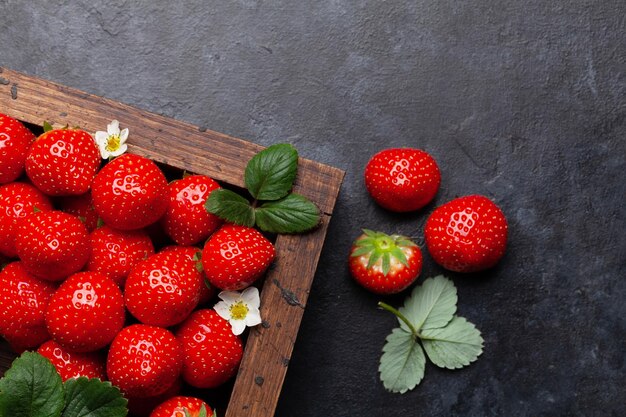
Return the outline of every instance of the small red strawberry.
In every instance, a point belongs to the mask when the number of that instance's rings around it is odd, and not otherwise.
[[[271,242],[256,229],[244,226],[226,224],[212,235],[205,245],[202,254],[202,261],[206,277],[213,286],[226,290],[240,290],[249,286],[265,272],[275,257],[275,249]]]
[[[422,266],[422,256],[419,247],[408,238],[400,235],[388,235],[384,233],[365,230],[363,234],[356,239],[350,251],[349,266],[352,276],[360,285],[377,294],[392,294],[400,292],[412,284],[420,274]]]
[[[102,380],[106,380],[106,362],[105,355],[101,352],[89,352],[83,353],[73,352],[66,349],[53,340],[49,340],[43,344],[38,348],[37,352],[48,359],[53,364],[60,375],[63,381],[72,378],[82,377],[93,378],[98,378]]]
[[[92,185],[92,198],[97,212],[106,224],[117,229],[126,230],[140,229],[158,221],[165,212],[168,203],[167,192],[167,181],[163,173],[154,162],[144,157],[132,154],[124,154],[105,165],[97,174]]]
[[[26,173],[36,187],[46,194],[55,196],[74,195],[80,195],[87,192],[100,165],[100,154],[97,146],[90,134],[82,130],[74,129],[56,129],[44,133],[33,143],[26,160]]]
[[[15,241],[16,252],[29,272],[40,278],[52,281],[59,281],[80,270],[86,263],[90,254],[90,247],[88,234],[84,225],[77,217],[58,211],[41,211],[28,216],[20,220],[18,224]]]
[[[440,183],[440,171],[434,159],[427,153],[421,150],[409,148],[392,148],[381,151],[372,157],[365,168],[365,184],[368,191],[374,200],[383,207],[394,212],[405,212],[417,210],[428,204],[434,197],[438,190]]]
[[[16,182],[0,186],[0,254],[12,258],[17,256],[15,245],[15,239],[18,220],[32,214],[36,211],[49,211],[53,209],[51,202],[47,196],[30,184]]]
[[[221,317],[214,310],[202,309],[194,312],[180,325],[176,333],[176,337],[182,344],[184,363],[182,372],[183,378],[190,385],[200,388],[213,388],[219,386],[235,375],[239,367],[243,353],[243,345],[241,339],[233,334],[230,323]]]
[[[92,202],[91,192],[86,193],[78,196],[72,196],[60,197],[56,199],[55,203],[59,210],[73,215],[81,219],[89,232],[91,232],[96,229],[98,222],[98,215]]]
[[[129,273],[136,264],[154,254],[154,248],[152,242],[147,234],[144,230],[122,231],[105,225],[93,231],[90,235],[91,249],[91,255],[87,264],[87,270],[99,272],[111,277],[122,289]]]
[[[0,184],[11,182],[21,176],[24,170],[25,161],[29,150],[35,139],[35,135],[20,122],[6,115],[0,113]]]
[[[0,334],[18,351],[23,349],[34,348],[50,338],[45,325],[45,310],[56,288],[52,283],[37,279],[26,271],[20,261],[8,264],[0,273]]]
[[[168,185],[169,200],[167,210],[161,221],[164,229],[170,238],[180,245],[192,245],[205,240],[221,225],[222,221],[219,217],[208,212],[205,207],[205,203],[211,192],[220,187],[215,181],[207,176],[197,175],[193,175],[174,181]]]
[[[506,219],[499,207],[486,197],[478,195],[472,195],[455,199],[435,209],[428,219],[425,228],[425,241],[429,252],[434,260],[445,268],[457,272],[474,272],[483,270],[494,266],[504,254],[506,246],[508,228]]]
[[[203,280],[194,263],[189,261],[186,255],[170,251],[155,254],[137,264],[130,273],[125,284],[124,294],[127,309],[135,317],[144,324],[166,327],[177,324],[184,320],[198,304]]]
[[[216,417],[210,406],[199,398],[184,396],[176,396],[164,402],[155,409],[150,415],[150,417]]]
[[[172,245],[163,248],[160,252],[164,252],[173,251],[183,255],[193,262],[196,267],[201,273],[204,283],[201,287],[200,299],[198,305],[202,305],[208,303],[216,294],[216,288],[210,284],[204,273],[204,271],[201,260],[202,250],[193,246],[184,246]]]
[[[79,272],[69,277],[61,285],[50,300],[46,312],[46,326],[52,338],[66,349],[77,352],[91,352],[102,348],[109,344],[124,325],[125,313],[122,293],[116,283],[108,277],[96,272]]]
[[[107,374],[112,384],[118,387],[128,397],[136,397],[140,398],[156,396],[165,392],[173,385],[179,376],[182,368],[183,362],[181,345],[171,332],[163,328],[141,324],[135,324],[122,329],[112,342],[109,351],[107,361]]]

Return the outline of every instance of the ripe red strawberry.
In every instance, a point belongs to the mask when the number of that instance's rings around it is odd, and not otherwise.
[[[90,235],[91,249],[91,255],[87,264],[87,270],[100,272],[112,278],[123,289],[127,276],[136,264],[154,254],[154,248],[152,242],[147,234],[144,230],[123,231],[114,229],[105,225],[93,231]]]
[[[138,264],[133,268],[126,281],[124,292],[126,307],[131,314],[144,324],[166,327],[177,324],[184,320],[198,304],[203,280],[201,275],[193,263],[189,261],[186,255],[171,251],[153,255]]]
[[[105,356],[101,351],[81,353],[69,351],[53,340],[49,340],[43,344],[38,348],[37,352],[48,359],[53,364],[60,375],[63,381],[72,378],[82,377],[93,378],[98,378],[102,380],[106,380],[106,361]]]
[[[205,240],[222,224],[221,219],[215,215],[208,212],[205,208],[205,203],[211,192],[220,187],[215,181],[207,176],[193,175],[174,181],[168,185],[169,200],[167,210],[161,220],[164,229],[170,238],[180,245],[192,245]]]
[[[428,219],[425,228],[425,241],[429,252],[435,261],[447,269],[458,272],[473,272],[483,270],[494,266],[504,254],[506,246],[508,228],[506,219],[499,207],[486,197],[478,195],[472,195],[455,199],[435,209]]]
[[[80,270],[86,263],[90,254],[90,248],[88,234],[84,225],[77,217],[58,211],[41,211],[28,216],[20,220],[18,224],[15,241],[16,252],[29,272],[40,278],[52,281],[59,281]]]
[[[172,245],[163,248],[160,252],[164,252],[173,251],[183,255],[193,262],[196,267],[200,272],[203,280],[203,285],[201,286],[200,299],[198,305],[202,305],[208,303],[216,294],[216,288],[210,284],[204,272],[201,260],[202,250],[193,246],[184,246]]]
[[[0,254],[12,258],[17,256],[15,245],[15,239],[18,220],[32,214],[37,210],[42,211],[48,211],[53,209],[52,205],[48,197],[30,184],[16,182],[0,186]]]
[[[365,229],[363,234],[356,239],[350,251],[349,266],[352,276],[360,285],[377,294],[393,294],[404,290],[416,280],[421,271],[422,265],[422,256],[419,247],[408,238],[400,235],[390,235]]]
[[[51,298],[46,311],[46,326],[52,338],[66,349],[77,352],[88,352],[100,349],[108,345],[122,328],[125,320],[125,313],[122,293],[114,281],[106,276],[96,272],[79,272],[65,280]]]
[[[24,170],[25,161],[29,150],[35,139],[35,135],[20,122],[6,115],[0,113],[0,184],[11,182],[21,176]]]
[[[184,363],[182,373],[183,379],[190,385],[200,388],[213,388],[220,385],[235,375],[239,367],[243,353],[243,345],[241,339],[233,334],[229,322],[218,315],[214,310],[202,309],[194,312],[180,325],[176,333],[176,337],[182,344]]]
[[[226,290],[240,290],[249,286],[265,272],[275,257],[275,249],[271,242],[262,235],[258,230],[249,227],[227,224],[214,233],[206,243],[203,250],[202,259],[205,274],[211,285]]]
[[[130,230],[143,228],[159,220],[167,208],[167,181],[164,175],[154,162],[146,158],[132,154],[124,154],[105,165],[97,174],[92,185],[92,198],[97,212],[106,224],[117,229]]]
[[[57,129],[43,133],[33,144],[28,154],[25,165],[27,175],[36,187],[46,194],[55,196],[66,195],[79,195],[87,192],[100,165],[100,156],[98,148],[94,140],[89,133],[76,129]]]
[[[49,338],[45,323],[45,311],[49,301],[56,289],[52,283],[39,280],[27,272],[21,262],[14,262],[5,266],[0,273],[0,335],[6,339],[17,351],[38,346]]]
[[[107,360],[107,374],[112,384],[118,387],[128,397],[135,397],[142,398],[155,396],[164,393],[174,384],[180,374],[183,362],[181,345],[171,332],[163,328],[141,324],[135,324],[122,329],[113,341],[110,347]]]
[[[427,153],[421,150],[408,148],[393,148],[381,151],[372,157],[365,168],[365,185],[372,198],[380,205],[389,210],[397,212],[405,212],[412,211],[422,208],[432,200],[437,192],[440,184],[440,171],[434,159]]]
[[[55,205],[62,211],[73,215],[81,219],[89,232],[91,232],[96,229],[98,222],[98,215],[92,202],[91,191],[78,196],[69,196],[56,198]]]
[[[208,417],[215,416],[210,406],[199,398],[184,396],[176,396],[164,402],[155,409],[150,415],[150,417]]]

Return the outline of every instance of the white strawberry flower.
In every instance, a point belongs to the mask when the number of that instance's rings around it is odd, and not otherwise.
[[[217,303],[214,308],[217,313],[231,324],[232,330],[235,335],[241,335],[247,326],[252,327],[257,325],[262,322],[259,309],[260,305],[259,290],[255,287],[248,287],[243,292],[231,291],[223,291],[218,294],[218,297],[223,300]]]
[[[107,126],[107,131],[97,131],[95,135],[95,140],[99,148],[102,158],[105,159],[118,156],[126,152],[127,146],[125,143],[129,134],[128,127],[120,131],[118,120],[114,120],[109,124]]]

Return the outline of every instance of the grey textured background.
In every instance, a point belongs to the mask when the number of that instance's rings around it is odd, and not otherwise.
[[[626,416],[626,311],[625,256],[626,80],[625,1],[420,0],[416,1],[321,0],[313,2],[236,0],[232,1],[32,1],[0,0],[0,65],[41,77],[265,145],[284,141],[293,143],[303,156],[345,169],[347,174],[283,390],[277,416]],[[382,346],[396,319],[376,308],[379,298],[357,287],[348,276],[346,258],[352,239],[365,227],[421,237],[423,221],[436,205],[467,193],[483,193],[499,203],[510,221],[510,246],[504,260],[492,271],[471,276],[451,275],[459,289],[459,312],[480,327],[486,342],[485,354],[469,368],[452,372],[427,366],[425,379],[417,389],[402,396],[386,393],[378,380],[377,367]],[[374,152],[393,145],[424,148],[438,160],[444,179],[435,203],[418,213],[400,216],[380,210],[367,195],[362,180],[363,167]],[[426,256],[423,278],[443,272]],[[404,295],[385,299],[399,305]]]

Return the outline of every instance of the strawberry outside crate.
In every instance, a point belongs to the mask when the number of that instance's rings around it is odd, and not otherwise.
[[[41,126],[45,120],[57,126],[67,125],[79,127],[89,132],[103,130],[111,120],[118,119],[121,125],[130,129],[129,151],[181,170],[210,176],[225,185],[243,187],[244,172],[247,161],[264,147],[249,142],[182,122],[8,69],[0,67],[0,112],[27,123]],[[321,225],[313,231],[300,235],[278,235],[275,242],[277,256],[265,279],[261,291],[261,314],[264,322],[249,332],[240,369],[236,377],[225,414],[228,417],[273,417],[283,383],[328,227],[343,178],[345,173],[339,169],[300,157],[294,191],[306,196],[317,204],[322,214]],[[0,342],[0,376],[16,356],[4,342]]]

